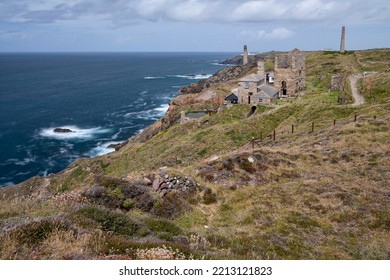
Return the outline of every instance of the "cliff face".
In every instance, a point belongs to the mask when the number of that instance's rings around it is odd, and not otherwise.
[[[130,139],[130,143],[145,142],[161,131],[168,129],[170,127],[179,121],[181,108],[197,103],[203,103],[202,100],[195,97],[181,98],[180,96],[174,99],[170,102],[168,110],[160,120],[149,126],[140,133],[134,136]],[[193,83],[185,87],[183,87],[179,90],[179,94],[183,95],[190,94],[196,94],[208,89],[213,89],[219,85],[222,85],[231,82],[233,82],[237,79],[245,75],[257,66],[254,62],[250,64],[224,68],[217,72],[209,78],[202,80],[197,83]]]
[[[208,88],[212,88],[221,83],[224,83],[235,80],[245,75],[255,67],[256,67],[256,64],[253,60],[253,63],[249,63],[245,65],[240,65],[232,67],[229,67],[222,69],[209,78],[204,80],[199,81],[197,84],[191,84],[188,86],[181,88],[179,91],[180,94],[188,94],[199,93],[203,90]]]

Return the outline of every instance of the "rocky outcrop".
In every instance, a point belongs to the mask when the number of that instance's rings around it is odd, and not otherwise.
[[[170,176],[167,174],[163,175],[158,175],[154,180],[152,186],[153,191],[157,192],[161,198],[169,193],[175,191],[184,194],[188,194],[195,193],[198,186],[196,182],[191,179],[187,177],[175,176]]]
[[[253,69],[257,65],[254,63],[247,63],[249,64],[229,67],[222,69],[209,78],[204,80],[199,81],[197,84],[191,84],[188,86],[181,88],[179,91],[180,94],[186,94],[199,93],[203,90],[215,86],[216,84],[223,83],[234,80],[243,76]]]
[[[122,143],[112,144],[108,145],[107,148],[112,148],[116,150],[114,151],[118,151],[129,143],[128,139],[127,141],[121,142]]]
[[[70,130],[72,129],[64,128],[55,128],[53,131],[53,132],[58,133],[71,133],[75,131]]]

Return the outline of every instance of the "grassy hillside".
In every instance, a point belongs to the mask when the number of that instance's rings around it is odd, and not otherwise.
[[[81,159],[62,172],[46,178],[34,178],[18,186],[0,190],[0,259],[90,258],[169,259],[202,258],[213,259],[390,259],[390,253],[390,151],[390,79],[389,74],[390,50],[351,51],[344,54],[332,52],[311,52],[306,54],[307,82],[306,94],[296,100],[280,101],[271,107],[259,107],[253,116],[246,118],[250,108],[244,104],[226,108],[222,106],[219,112],[182,125],[176,124],[145,142],[127,145],[118,152],[92,159]],[[360,80],[358,86],[366,101],[364,105],[357,107],[336,104],[339,95],[350,95],[347,79],[348,75],[366,71],[378,72]],[[330,80],[333,74],[343,75],[346,83],[342,93],[329,91]],[[163,179],[179,186],[165,194],[154,186]],[[235,83],[217,85],[215,100],[220,100]],[[210,101],[201,104],[177,106],[176,111],[210,108]]]

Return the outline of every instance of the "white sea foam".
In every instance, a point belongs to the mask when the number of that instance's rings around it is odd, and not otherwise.
[[[184,78],[184,79],[197,80],[210,78],[213,75],[211,74],[192,74],[190,75],[171,75],[168,77]]]
[[[158,79],[163,79],[166,77],[160,76],[147,76],[143,78],[147,80]]]
[[[218,66],[227,66],[225,67],[233,66],[237,66],[233,64],[229,64],[221,63],[215,62],[217,63],[211,63],[211,65]]]
[[[100,142],[97,147],[94,148],[90,150],[87,154],[87,156],[92,157],[100,156],[106,154],[110,153],[116,150],[114,149],[116,148],[108,148],[109,145],[114,144],[118,144],[122,142]]]
[[[169,107],[169,104],[164,104],[159,107],[153,110],[156,111],[161,116],[165,114]]]
[[[28,163],[35,162],[36,158],[37,157],[33,156],[29,155],[29,157],[27,157],[21,160],[13,158],[7,160],[4,165],[11,164],[17,165],[20,166],[24,166],[28,164]]]
[[[65,133],[58,133],[54,132],[55,127],[47,128],[42,129],[39,134],[39,135],[43,137],[56,139],[59,140],[70,140],[72,139],[87,140],[95,138],[98,134],[102,134],[110,132],[110,129],[105,129],[100,127],[90,128],[80,128],[76,126],[72,125],[68,125],[70,126],[62,126],[58,128],[67,129],[69,129],[73,132]]]
[[[125,117],[138,119],[149,120],[156,120],[163,116],[168,109],[169,108],[169,104],[162,104],[162,105],[156,108],[148,110],[137,112],[131,112],[126,114]]]

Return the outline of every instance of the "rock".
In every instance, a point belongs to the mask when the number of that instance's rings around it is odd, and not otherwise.
[[[160,197],[162,198],[166,195],[168,191],[165,189],[160,192]]]
[[[168,187],[168,185],[164,182],[162,183],[161,183],[158,189],[161,191],[161,190],[169,188]]]
[[[149,178],[145,177],[143,179],[144,184],[148,186],[152,185],[152,182]]]
[[[55,128],[53,131],[53,132],[58,133],[72,133],[75,131],[70,130],[72,129],[64,128]]]
[[[112,148],[116,150],[114,151],[118,151],[129,143],[129,141],[124,141],[126,142],[123,142],[115,144],[111,144],[106,147],[108,148]]]
[[[214,156],[210,158],[209,161],[209,162],[213,162],[218,160],[220,158],[218,156]]]
[[[164,166],[159,168],[160,174],[163,178],[167,173],[167,166]]]
[[[155,192],[156,191],[159,189],[160,185],[161,181],[160,183],[160,178],[156,178],[153,182],[152,184],[152,188]]]
[[[190,243],[188,238],[185,236],[181,236],[182,235],[178,236],[173,236],[172,238],[172,242],[175,243],[181,244],[187,246],[189,246]]]
[[[253,157],[251,156],[249,156],[248,159],[249,162],[252,163],[255,161]]]

